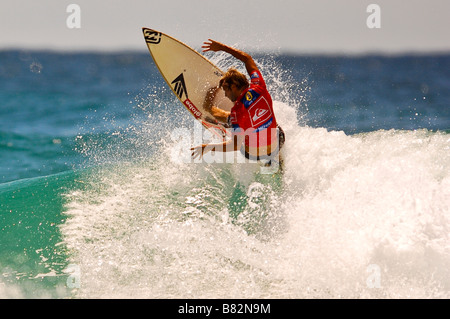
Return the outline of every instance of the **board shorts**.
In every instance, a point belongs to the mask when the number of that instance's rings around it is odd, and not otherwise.
[[[276,159],[278,155],[280,150],[284,144],[285,142],[285,134],[282,128],[278,125],[277,124],[278,142],[278,146],[275,151],[271,152],[270,154],[259,156],[254,156],[250,154],[246,151],[244,146],[241,146],[240,151],[247,159],[261,161],[259,160],[264,160],[268,162],[270,166],[271,161]]]

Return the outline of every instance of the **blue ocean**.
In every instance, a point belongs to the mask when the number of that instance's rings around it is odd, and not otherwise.
[[[255,55],[273,98],[275,114],[287,137],[282,151],[284,171],[273,174],[261,174],[259,163],[184,163],[173,159],[180,144],[172,133],[181,127],[188,132],[195,127],[193,118],[176,99],[156,68],[148,52],[80,53],[10,50],[0,53],[0,298],[450,298],[450,55],[360,56],[300,56],[271,53]],[[211,60],[224,69],[232,65],[244,68],[229,57],[210,55]],[[187,148],[196,142],[189,135]]]

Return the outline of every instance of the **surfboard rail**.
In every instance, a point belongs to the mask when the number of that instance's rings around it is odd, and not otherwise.
[[[200,121],[204,127],[223,140],[225,140],[231,135],[225,126],[217,121],[213,117],[204,106],[206,97],[211,89],[217,87],[220,79],[224,73],[221,69],[204,56],[186,44],[162,32],[149,28],[143,27],[142,30],[146,44],[154,62],[165,81],[175,95],[182,104],[196,120]],[[218,107],[225,110],[230,111],[233,104],[230,100],[225,97],[223,91],[219,90],[214,99],[213,104]]]

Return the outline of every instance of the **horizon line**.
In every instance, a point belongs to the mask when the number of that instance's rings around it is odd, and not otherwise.
[[[280,48],[275,49],[252,50],[247,49],[248,52],[254,55],[262,55],[266,54],[277,55],[300,56],[413,56],[436,55],[450,55],[450,49],[432,49],[428,50],[418,49],[390,50],[347,50],[300,50],[286,49],[284,50]],[[12,46],[0,46],[0,52],[13,51],[38,52],[65,53],[65,54],[76,53],[110,54],[131,53],[148,53],[148,49],[145,45],[143,48],[132,47],[134,48],[118,47],[88,47],[88,46],[79,48],[71,47],[44,47],[34,46],[30,47],[10,45]]]

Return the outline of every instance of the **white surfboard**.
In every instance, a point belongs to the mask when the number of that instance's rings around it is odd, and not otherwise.
[[[207,93],[213,88],[218,86],[219,81],[223,74],[220,69],[202,55],[185,44],[161,32],[147,28],[142,28],[144,37],[152,57],[161,74],[174,93],[189,112],[208,129],[216,135],[226,140],[227,132],[224,126],[216,121],[203,107]],[[219,90],[213,102],[213,105],[229,112],[234,104],[224,96],[223,90]]]

